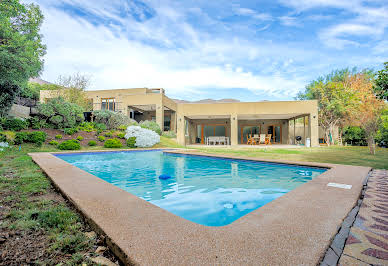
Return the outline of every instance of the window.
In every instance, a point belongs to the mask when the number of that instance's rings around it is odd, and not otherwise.
[[[102,110],[106,110],[115,111],[115,99],[113,98],[102,98],[101,101],[101,108]]]
[[[165,116],[164,119],[164,131],[168,131],[170,130],[171,122],[171,117],[169,116]]]

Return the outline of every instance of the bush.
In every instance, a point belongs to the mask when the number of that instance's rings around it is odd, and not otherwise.
[[[169,138],[176,138],[176,133],[173,131],[165,131],[167,132],[163,132],[162,135],[163,136]]]
[[[58,145],[58,148],[61,150],[78,150],[82,147],[81,146],[77,140],[68,140],[66,141],[65,141]]]
[[[136,122],[127,116],[123,114],[106,110],[95,110],[97,111],[93,111],[94,119],[95,123],[101,123],[105,124],[108,129],[116,129],[121,125],[132,124],[130,123]]]
[[[19,145],[25,142],[34,143],[40,146],[44,143],[47,137],[47,135],[45,132],[39,131],[36,131],[32,132],[17,132],[15,135],[14,143],[17,145]]]
[[[44,123],[42,123],[38,117],[32,117],[27,120],[29,124],[29,126],[33,129],[38,129],[42,128]]]
[[[14,143],[14,144],[19,145],[25,142],[28,142],[29,137],[29,133],[27,132],[17,132],[15,136]]]
[[[77,138],[75,138],[79,141],[82,141],[84,138],[81,136],[77,136]]]
[[[135,148],[136,146],[136,137],[129,137],[127,140],[127,146],[131,148]]]
[[[58,141],[53,140],[48,143],[51,145],[57,146],[59,144]]]
[[[140,126],[129,126],[126,131],[126,133],[125,137],[127,140],[132,137],[136,137],[136,142],[135,146],[138,147],[151,147],[160,142],[160,137],[158,134],[151,130],[139,127]]]
[[[59,134],[54,137],[57,139],[62,139],[63,136]]]
[[[114,138],[115,139],[109,139],[105,141],[104,146],[106,148],[120,148],[122,147],[122,143],[118,139]]]
[[[78,132],[77,128],[66,128],[63,130],[65,134],[70,135],[72,135]]]
[[[7,130],[18,131],[22,130],[23,129],[27,129],[28,127],[28,122],[19,118],[6,118],[2,125],[3,129]]]
[[[37,144],[39,146],[41,146],[45,141],[47,137],[47,134],[44,132],[40,131],[36,131],[34,132],[30,132],[29,135],[28,140],[29,142]]]
[[[103,136],[98,136],[98,140],[101,142],[104,142],[105,141],[105,137]]]
[[[66,102],[63,98],[59,97],[58,98],[50,99],[46,104],[42,104],[38,105],[38,113],[41,118],[46,122],[52,125],[56,128],[71,128],[76,126],[76,125],[84,120],[83,111],[82,107],[72,103]]]
[[[0,142],[6,142],[7,140],[7,138],[5,134],[1,133],[0,134]]]
[[[139,124],[140,127],[143,128],[151,130],[155,132],[159,135],[163,134],[162,133],[162,132],[158,124],[154,121],[151,121],[147,120],[145,121],[141,121]]]
[[[91,132],[95,130],[96,130],[95,125],[95,123],[91,122],[83,122],[78,126],[78,130],[80,131]]]
[[[108,132],[103,135],[106,137],[112,137],[112,133],[110,132]]]
[[[93,140],[92,140],[88,142],[88,145],[91,146],[96,146],[97,144],[97,142]]]
[[[125,138],[125,133],[118,133],[117,136],[118,138],[123,139]]]
[[[101,123],[95,123],[95,128],[98,130],[102,131],[107,130],[107,126],[105,124]]]
[[[365,132],[364,129],[361,128],[356,126],[349,126],[351,127],[346,127],[343,132],[343,138],[346,143],[357,146],[365,146],[367,145]]]

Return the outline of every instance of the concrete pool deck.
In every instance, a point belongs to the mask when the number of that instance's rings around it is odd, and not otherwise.
[[[123,262],[128,264],[149,265],[155,264],[162,265],[224,264],[269,265],[316,265],[323,256],[342,222],[357,201],[365,179],[371,169],[367,167],[273,160],[268,160],[246,157],[213,155],[190,151],[167,151],[168,152],[194,154],[207,156],[224,157],[257,161],[265,161],[331,168],[326,172],[284,195],[228,225],[220,227],[209,227],[190,222],[133,195],[56,157],[51,153],[33,153],[29,154],[33,159],[46,173],[55,185],[80,211],[97,231],[106,235],[108,244]],[[351,190],[327,186],[328,182],[351,185]]]

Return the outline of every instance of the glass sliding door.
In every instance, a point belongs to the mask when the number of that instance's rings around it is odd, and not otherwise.
[[[249,137],[249,135],[259,135],[260,133],[260,126],[241,126],[240,141],[241,144],[246,144]]]
[[[271,142],[274,143],[281,143],[281,126],[279,125],[270,125],[267,130],[267,134],[271,134]]]
[[[198,138],[200,138],[200,143],[204,144],[207,137],[212,136],[226,136],[226,126],[224,125],[220,125],[204,124],[200,124],[202,125],[197,125],[197,130]]]

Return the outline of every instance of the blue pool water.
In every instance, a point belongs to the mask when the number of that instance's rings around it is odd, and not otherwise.
[[[221,226],[229,224],[250,212],[281,196],[326,171],[325,169],[251,161],[165,153],[161,151],[126,151],[118,152],[56,154],[56,156],[108,182],[174,214],[196,223],[208,226]],[[164,180],[158,179],[161,174],[171,175],[170,179]]]

